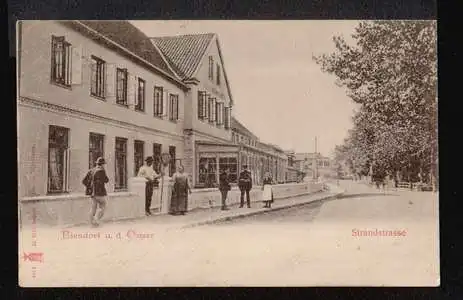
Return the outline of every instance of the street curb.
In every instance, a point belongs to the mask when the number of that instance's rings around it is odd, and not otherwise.
[[[318,191],[314,192],[310,192],[294,196],[285,196],[280,198],[276,198],[275,201],[288,199],[293,198],[301,197],[305,197],[318,194],[323,193],[323,191]],[[217,205],[205,207],[198,207],[191,210],[191,212],[199,211],[201,210],[205,210],[216,209],[221,207],[221,204],[217,204]],[[254,203],[260,203],[263,201],[259,200],[251,200],[251,204]],[[234,206],[238,206],[239,204],[239,202],[232,204]]]
[[[306,205],[312,203],[314,203],[331,199],[335,199],[341,195],[345,193],[345,191],[341,191],[331,195],[327,195],[321,198],[310,201],[287,205],[273,208],[266,210],[262,210],[251,212],[230,216],[220,217],[216,219],[204,221],[193,223],[186,225],[180,227],[181,229],[192,228],[200,226],[209,225],[220,223],[236,219],[243,218],[260,214],[282,210]]]

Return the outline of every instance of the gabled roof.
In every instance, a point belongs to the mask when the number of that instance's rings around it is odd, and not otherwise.
[[[258,137],[249,130],[234,117],[232,115],[231,122],[231,128],[241,134],[245,135],[254,139],[258,140]]]
[[[224,61],[222,55],[220,44],[217,38],[215,33],[205,33],[201,34],[190,34],[173,36],[157,37],[150,38],[155,47],[159,50],[163,57],[181,80],[186,81],[192,79],[196,79],[195,76],[199,68],[201,62],[212,42],[215,40],[222,65],[222,69],[231,105],[234,103]]]
[[[206,33],[204,34],[191,34],[174,36],[158,37],[151,38],[151,40],[162,53],[179,77],[184,80],[187,79],[191,79],[194,75],[206,51],[215,35],[214,33]]]
[[[120,20],[114,21],[96,21],[93,20],[89,21],[78,21],[103,35],[107,38],[122,46],[131,52],[147,61],[160,69],[172,77],[177,78],[156,47],[152,44],[150,39],[140,30],[129,22]]]

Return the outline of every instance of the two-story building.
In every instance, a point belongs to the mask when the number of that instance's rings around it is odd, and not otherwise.
[[[196,34],[160,37],[152,38],[153,43],[163,56],[171,65],[175,73],[188,87],[185,110],[189,111],[184,121],[184,157],[183,164],[187,173],[190,174],[192,183],[195,187],[207,187],[218,181],[219,171],[224,168],[229,168],[232,178],[237,178],[238,170],[238,148],[231,143],[231,115],[233,104],[233,100],[218,37],[215,33]]]
[[[225,168],[229,169],[232,182],[236,182],[242,165],[247,163],[253,173],[255,184],[261,184],[263,173],[270,171],[277,182],[285,182],[288,159],[284,151],[276,146],[263,143],[250,131],[232,116],[233,100],[218,37],[214,33],[158,37],[148,37],[127,21],[23,21],[18,24],[18,124],[19,198],[84,192],[81,179],[100,155],[107,161],[106,167],[109,177],[108,192],[127,191],[129,178],[136,175],[146,156],[154,156],[156,169],[160,171],[161,153],[169,153],[172,158],[168,172],[171,176],[177,165],[183,165],[195,187],[207,187],[217,183],[220,171]]]
[[[107,161],[106,169],[110,179],[108,187],[109,193],[127,190],[128,178],[134,176],[146,156],[167,152],[171,154],[172,160],[170,174],[174,171],[176,162],[184,156],[184,126],[192,122],[186,117],[185,109],[189,109],[190,87],[179,78],[169,63],[147,36],[128,22],[122,21],[23,21],[18,23],[18,137],[19,197],[27,197],[59,194],[82,193],[83,189],[81,181],[88,169],[93,166],[97,156],[103,156]]]

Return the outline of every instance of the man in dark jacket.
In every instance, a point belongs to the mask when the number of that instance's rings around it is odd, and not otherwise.
[[[243,165],[243,171],[240,173],[238,181],[239,188],[241,193],[240,200],[240,207],[241,209],[244,205],[244,195],[246,192],[247,203],[247,207],[250,208],[251,207],[250,202],[250,191],[252,188],[252,179],[251,174],[247,169],[247,165]]]
[[[228,176],[228,170],[224,169],[221,173],[219,177],[219,189],[221,193],[222,197],[222,210],[229,210],[229,209],[226,204],[226,200],[228,191],[231,189]]]
[[[101,219],[103,217],[107,202],[106,198],[107,194],[105,184],[108,183],[109,179],[104,168],[105,161],[103,157],[99,157],[96,162],[96,167],[90,169],[85,177],[82,182],[86,187],[86,195],[90,195],[92,200],[92,208],[90,214],[90,223],[94,226],[98,226]],[[95,216],[98,206],[100,210],[95,221]]]

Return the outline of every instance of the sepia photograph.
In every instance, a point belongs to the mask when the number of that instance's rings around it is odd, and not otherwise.
[[[435,287],[440,285],[438,141],[437,100],[437,24],[431,20],[28,20],[16,22],[18,205],[18,279],[20,287],[133,287],[360,286]]]

